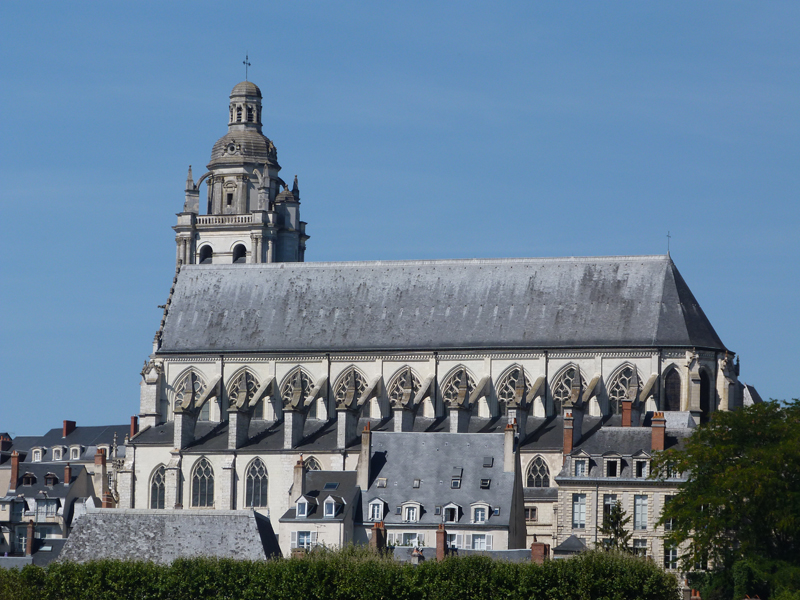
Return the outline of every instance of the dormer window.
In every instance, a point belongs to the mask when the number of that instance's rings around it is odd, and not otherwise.
[[[451,489],[460,489],[461,487],[461,478],[455,478],[455,477],[451,479]]]
[[[74,447],[70,449],[70,459],[73,460],[78,460],[80,456],[80,448],[78,447]]]
[[[297,517],[307,517],[308,511],[308,503],[306,500],[302,499],[297,502],[296,507],[296,513]]]
[[[616,478],[620,476],[621,468],[621,463],[620,459],[613,458],[605,460],[606,472],[606,477],[612,478]]]
[[[387,486],[387,479],[385,478],[378,478],[377,480],[376,487],[379,488],[386,488]]]
[[[61,448],[54,448],[52,451],[53,456],[53,460],[62,460],[62,452],[63,452]]]
[[[637,460],[634,462],[635,476],[637,478],[645,478],[649,475],[648,470],[648,460]]]
[[[22,485],[27,486],[31,486],[35,484],[37,480],[34,474],[29,472],[28,472],[23,475],[23,480]]]
[[[446,523],[456,523],[460,517],[459,513],[460,507],[455,504],[449,504],[444,507],[444,511],[443,520]]]
[[[383,515],[384,507],[383,502],[377,500],[369,503],[369,519],[372,521],[380,521],[383,519]]]
[[[587,459],[576,459],[574,463],[574,477],[587,477]]]
[[[336,505],[335,501],[329,498],[325,501],[324,506],[324,517],[331,518],[335,516],[336,512]]]
[[[40,462],[42,459],[42,451],[39,449],[35,449],[32,454],[32,458],[33,462]]]
[[[487,511],[485,507],[475,507],[473,511],[473,523],[485,523]]]
[[[480,484],[480,489],[490,489],[491,479],[481,479]]]
[[[58,479],[56,475],[52,473],[48,473],[45,477],[45,485],[50,487],[54,486],[58,483]]]
[[[418,518],[418,506],[406,506],[404,512],[404,522],[417,522]]]

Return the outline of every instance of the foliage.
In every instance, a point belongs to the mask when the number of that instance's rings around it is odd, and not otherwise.
[[[651,476],[658,478],[673,472],[684,472],[689,478],[662,513],[660,524],[671,520],[673,527],[665,538],[687,550],[681,556],[684,570],[691,570],[698,565],[709,568],[711,572],[694,576],[705,599],[724,598],[742,598],[744,594],[766,596],[783,593],[779,575],[800,565],[800,401],[796,400],[783,405],[774,401],[761,403],[735,411],[718,411],[688,439],[683,450],[669,450],[655,456]]]
[[[621,551],[631,551],[630,542],[632,535],[626,528],[632,518],[628,515],[627,517],[621,503],[618,499],[603,519],[603,523],[598,532],[603,536],[605,548]]]
[[[560,600],[613,599],[678,600],[678,580],[649,561],[618,552],[587,552],[568,560],[548,561],[543,565],[499,561],[483,556],[453,557],[441,562],[429,560],[416,567],[374,554],[364,548],[349,547],[339,551],[315,551],[301,557],[260,562],[213,559],[181,559],[165,567],[146,562],[98,561],[84,564],[55,563],[45,568],[28,566],[20,571],[0,569],[0,599],[5,600],[163,600],[282,600],[307,599],[368,600],[386,598],[405,600],[446,600],[468,598],[496,598],[506,600],[545,598]]]

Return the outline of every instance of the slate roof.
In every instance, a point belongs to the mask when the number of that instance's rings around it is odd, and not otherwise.
[[[59,557],[59,561],[84,562],[104,558],[127,560],[145,560],[167,565],[178,558],[205,556],[251,560],[263,560],[279,551],[274,533],[268,519],[252,511],[207,510],[90,509],[75,525]]]
[[[46,494],[47,498],[66,498],[71,486],[64,483],[64,467],[68,461],[62,464],[54,463],[21,463],[19,469],[19,478],[16,489],[11,495],[23,495],[27,497],[42,497]],[[85,469],[83,465],[70,463],[71,479],[68,483],[72,484]],[[48,473],[52,473],[56,476],[58,483],[53,486],[45,486],[45,478]],[[36,483],[32,485],[22,485],[25,473],[32,473],[36,479]]]
[[[164,328],[159,353],[255,351],[298,352],[513,348],[668,347],[725,348],[669,256],[318,263],[286,263],[183,266],[178,276]]]
[[[553,549],[553,553],[566,554],[575,554],[586,550],[587,548],[586,544],[579,538],[575,535],[570,535],[566,540],[554,548]]]
[[[384,521],[387,526],[403,524],[403,515],[396,515],[396,507],[408,501],[418,502],[423,506],[418,525],[436,526],[442,522],[442,515],[435,515],[435,507],[455,503],[461,507],[463,514],[457,523],[447,525],[448,529],[455,529],[461,526],[472,527],[470,505],[476,502],[486,502],[490,508],[485,527],[508,527],[514,488],[514,472],[503,472],[504,434],[384,432],[373,432],[372,440],[370,487],[362,492],[362,516],[364,523],[369,522],[368,503],[376,498],[385,502],[386,510]],[[451,489],[451,479],[456,468],[463,469],[460,489]],[[491,479],[490,489],[480,489],[481,479]],[[485,456],[493,459],[491,467],[483,467]],[[378,487],[378,480],[386,478],[385,488]],[[491,514],[493,508],[501,508],[497,517]],[[420,480],[419,488],[413,488],[415,478]]]
[[[71,461],[66,457],[59,461],[52,461],[52,455],[50,449],[55,446],[66,446],[79,445],[83,446],[81,455],[79,460],[87,460],[93,458],[98,445],[111,445],[114,440],[114,433],[117,433],[118,457],[124,457],[124,437],[130,433],[130,424],[124,425],[90,426],[77,426],[67,437],[62,437],[63,429],[59,427],[50,430],[42,436],[19,436],[13,439],[12,446],[8,453],[15,451],[20,453],[21,463],[32,463],[31,448],[38,447],[48,448],[42,457],[42,462],[52,462],[52,465],[63,465]]]
[[[305,496],[312,500],[308,505],[308,517],[298,519],[296,515],[296,506],[294,505],[280,518],[281,522],[293,520],[306,522],[311,521],[323,521],[340,522],[344,520],[349,512],[358,508],[357,504],[358,498],[357,473],[353,471],[311,471],[306,473],[306,491]],[[343,498],[345,502],[343,509],[333,517],[324,517],[324,503],[331,495],[339,504]],[[328,490],[324,489],[327,483],[338,483],[338,488]],[[356,521],[361,514],[355,514]]]

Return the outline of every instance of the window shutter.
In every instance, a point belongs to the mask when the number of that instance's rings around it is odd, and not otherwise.
[[[316,531],[312,531],[310,535],[310,542],[312,547],[316,545],[317,543],[317,533]]]
[[[456,548],[462,548],[463,540],[463,535],[459,534],[456,534],[455,540],[455,544]]]
[[[489,534],[487,535],[486,536],[486,550],[491,550],[492,548],[493,535]]]
[[[291,532],[291,537],[290,546],[292,549],[297,548],[297,534],[296,530]]]
[[[465,537],[465,548],[467,549],[471,549],[472,545],[472,535],[470,534],[466,534]]]

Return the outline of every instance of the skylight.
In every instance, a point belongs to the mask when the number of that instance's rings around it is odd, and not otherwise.
[[[336,482],[328,482],[324,484],[323,490],[334,490],[338,489],[340,483]]]

